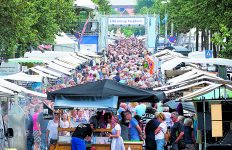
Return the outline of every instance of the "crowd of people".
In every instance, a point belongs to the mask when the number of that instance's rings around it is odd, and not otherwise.
[[[81,133],[83,132],[78,129],[78,133],[71,133],[67,131],[58,132],[58,127],[65,128],[71,128],[71,127],[80,129],[84,126],[89,126],[93,129],[99,128],[112,129],[112,133],[101,133],[101,136],[107,136],[112,139],[111,145],[111,149],[116,150],[123,150],[125,149],[123,141],[145,141],[145,146],[146,150],[163,150],[171,147],[174,150],[195,150],[195,141],[193,123],[193,118],[185,118],[176,112],[169,112],[167,108],[162,112],[158,112],[157,104],[141,103],[121,103],[117,112],[103,111],[91,111],[79,109],[80,110],[62,111],[56,111],[52,114],[54,115],[52,120],[45,120],[43,117],[43,113],[40,105],[36,105],[32,116],[25,108],[25,112],[27,115],[26,119],[27,135],[27,150],[39,150],[45,150],[48,146],[56,143],[59,135],[62,136],[71,136],[75,139],[73,143],[82,143],[81,147],[86,145],[84,141],[90,141],[93,136],[92,132]]]
[[[69,112],[62,112],[62,113],[54,111],[54,115],[52,120],[47,120],[43,118],[42,105],[38,99],[33,99],[30,106],[25,107],[27,135],[27,150],[37,149],[44,150],[49,146],[57,142],[58,134],[57,128],[59,126],[63,128],[74,127],[79,131],[72,133],[65,131],[58,133],[63,136],[73,136],[72,142],[82,144],[77,147],[85,147],[85,143],[83,140],[90,141],[90,124],[91,128],[105,128],[112,129],[111,134],[105,134],[110,138],[112,138],[111,149],[116,150],[125,149],[123,142],[128,140],[135,141],[145,141],[147,150],[160,150],[165,148],[168,142],[165,138],[169,130],[171,137],[169,142],[173,149],[176,150],[181,149],[181,145],[184,145],[186,150],[194,150],[194,138],[192,138],[192,123],[190,119],[186,117],[186,121],[178,121],[178,113],[163,112],[154,107],[148,107],[149,104],[143,103],[140,104],[136,103],[121,103],[117,113],[101,111],[96,112],[88,110],[73,110]],[[73,76],[61,78],[53,85],[47,86],[43,92],[45,93],[67,87],[86,83],[104,79],[110,79],[123,84],[145,89],[154,87],[160,84],[161,76],[159,70],[155,70],[158,72],[151,73],[150,68],[151,67],[147,59],[151,54],[144,46],[143,41],[135,38],[122,38],[109,45],[106,55],[106,59],[99,62],[90,61],[89,64],[83,64],[77,67]],[[53,102],[46,100],[43,102],[53,109]],[[87,134],[82,132],[85,127],[88,127]]]
[[[151,54],[144,46],[144,41],[136,38],[121,38],[123,39],[116,40],[114,44],[109,44],[107,53],[106,54],[106,59],[102,59],[101,61],[96,62],[92,59],[89,63],[83,64],[77,67],[73,76],[71,77],[65,77],[61,79],[54,85],[47,86],[44,92],[48,92],[75,85],[82,84],[89,82],[93,82],[98,80],[107,79],[111,79],[121,83],[140,88],[149,88],[157,86],[161,80],[161,76],[159,71],[153,73],[152,75],[149,70],[149,64],[147,60],[147,56],[151,56]]]

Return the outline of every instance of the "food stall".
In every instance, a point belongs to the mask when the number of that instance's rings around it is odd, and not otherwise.
[[[98,109],[110,110],[116,112],[118,104],[121,102],[157,102],[165,98],[164,92],[143,90],[123,85],[112,80],[103,80],[76,86],[62,89],[48,93],[48,99],[56,101],[54,105],[55,109],[73,109],[73,108],[77,109],[81,108]],[[93,136],[91,142],[87,144],[87,147],[93,147],[97,150],[110,150],[110,141],[106,134],[101,134],[101,136]],[[67,150],[71,149],[71,136],[67,137],[59,136],[57,144],[54,149],[59,150]],[[124,141],[124,144],[127,150],[129,146],[133,150],[142,150],[143,141]],[[99,132],[103,133],[107,133],[111,132],[111,129],[96,128],[93,133]],[[75,128],[68,128],[64,129],[62,128],[58,128],[59,132],[63,131],[67,131],[71,132],[75,131]]]

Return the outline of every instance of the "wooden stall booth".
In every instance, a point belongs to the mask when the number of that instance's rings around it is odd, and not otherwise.
[[[158,102],[161,100],[165,99],[165,94],[161,91],[156,91],[144,90],[124,85],[112,80],[105,79],[98,81],[84,84],[72,87],[70,87],[51,92],[48,92],[47,99],[55,101],[54,105],[55,109],[79,108],[83,108],[106,109],[117,110],[118,104],[121,102]],[[110,140],[105,136],[100,136],[95,138],[91,143],[87,143],[87,147],[94,147],[98,150],[110,149]],[[71,133],[69,137],[65,136],[59,136],[58,142],[54,147],[55,150],[67,150],[71,149]],[[126,148],[130,147],[133,150],[142,150],[143,142],[124,141]],[[72,132],[76,130],[73,128],[69,128],[65,129],[59,128],[59,132],[64,131]],[[107,132],[111,132],[111,130],[97,129],[93,132],[100,132],[102,133]]]

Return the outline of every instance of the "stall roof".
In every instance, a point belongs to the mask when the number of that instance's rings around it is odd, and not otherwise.
[[[61,96],[57,96],[55,102],[54,107],[57,108],[87,108],[102,109],[106,109],[110,108],[112,109],[116,109],[118,104],[118,98],[117,96],[107,97],[101,98],[103,97],[79,97],[75,97],[75,99],[69,97]],[[101,103],[98,102],[101,101]]]
[[[16,84],[10,82],[2,79],[0,79],[0,86],[8,89],[12,91],[14,91],[18,93],[23,92],[27,94],[30,94],[34,96],[44,97],[45,99],[46,95],[46,94],[41,93],[29,90]]]
[[[232,67],[232,60],[220,58],[216,58],[204,59],[198,59],[190,58],[192,59],[186,58],[175,58],[173,59],[168,61],[162,64],[161,67],[162,70],[171,70],[181,63],[183,62],[185,63],[189,63],[206,64],[215,65],[228,66]]]
[[[97,7],[96,3],[95,5],[91,0],[75,0],[74,2],[74,6],[80,8],[92,9],[96,9]]]
[[[60,73],[55,72],[51,70],[40,66],[35,66],[37,67],[33,67],[36,69],[44,72],[53,76],[60,77],[63,75]]]
[[[210,85],[195,91],[191,93],[180,98],[180,100],[184,100],[185,101],[190,100],[195,97],[200,96],[214,90],[215,89],[221,86],[223,84],[213,84],[211,85]]]
[[[65,62],[66,62],[70,64],[72,64],[77,66],[81,64],[82,62],[82,61],[77,59],[70,56],[69,57],[61,58],[58,59]]]
[[[54,60],[51,62],[55,62],[54,63],[64,67],[67,68],[71,69],[75,69],[75,66],[73,66],[64,62],[58,60]]]
[[[191,80],[189,79],[194,79],[201,76],[206,76],[216,79],[220,79],[218,80],[222,79],[218,77],[214,74],[207,72],[199,70],[193,70],[191,71],[186,73],[171,79],[166,82],[169,83],[176,83]]]
[[[192,87],[197,86],[202,84],[206,84],[210,85],[214,84],[214,83],[206,81],[203,81],[199,82],[188,85],[173,89],[166,91],[163,92],[166,94],[168,94],[178,91],[191,88]]]
[[[57,79],[58,77],[50,75],[51,74],[48,74],[34,68],[34,67],[32,68],[28,68],[31,70],[36,73],[37,73],[42,76],[45,77],[47,77],[53,79]]]
[[[39,75],[29,75],[22,72],[20,72],[18,73],[2,77],[4,79],[10,80],[21,81],[36,82],[42,82],[43,76]]]
[[[53,60],[57,58],[60,58],[67,57],[73,54],[73,55],[77,54],[73,52],[69,52],[55,51],[43,51],[45,52],[37,51],[33,51],[31,52],[26,52],[24,55],[25,58],[39,58],[45,60]]]
[[[62,32],[58,35],[56,35],[55,41],[56,45],[73,44],[76,44],[76,42],[70,38],[63,32]]]
[[[15,58],[13,59],[8,59],[8,62],[16,63],[14,62],[21,63],[43,63],[47,62],[43,59],[35,58]]]
[[[51,63],[48,63],[47,67],[48,65],[48,67],[58,71],[59,72],[63,73],[67,75],[72,75],[72,74],[69,70],[69,69],[63,67],[54,63],[50,62]]]
[[[48,93],[48,99],[55,100],[56,95],[57,96],[62,96],[81,97],[79,96],[86,97],[101,97],[114,96],[118,96],[120,102],[121,101],[126,101],[130,102],[135,101],[144,101],[157,102],[161,100],[165,99],[165,94],[161,91],[151,91],[139,89],[118,83],[117,82],[112,80],[104,79],[105,80],[101,80],[94,82],[92,82],[81,85],[76,86],[63,89],[51,92]]]
[[[183,58],[187,57],[179,53],[171,51],[172,50],[163,50],[153,55],[155,57],[160,57],[164,55],[169,55],[179,57],[183,57]]]
[[[193,104],[193,102],[182,102],[183,109],[191,112],[196,112],[195,108]],[[163,105],[166,105],[172,109],[176,109],[180,102],[176,102],[175,100],[171,100],[167,102]]]
[[[4,87],[0,86],[0,93],[11,94],[9,95],[14,95],[14,92]]]

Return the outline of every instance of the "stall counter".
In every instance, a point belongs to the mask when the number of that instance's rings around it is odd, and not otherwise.
[[[128,150],[129,146],[131,149],[132,150],[142,150],[142,148],[143,142],[141,141],[126,141],[124,142],[125,148],[127,150]],[[110,150],[110,144],[92,144],[93,147],[95,147],[95,150]]]

